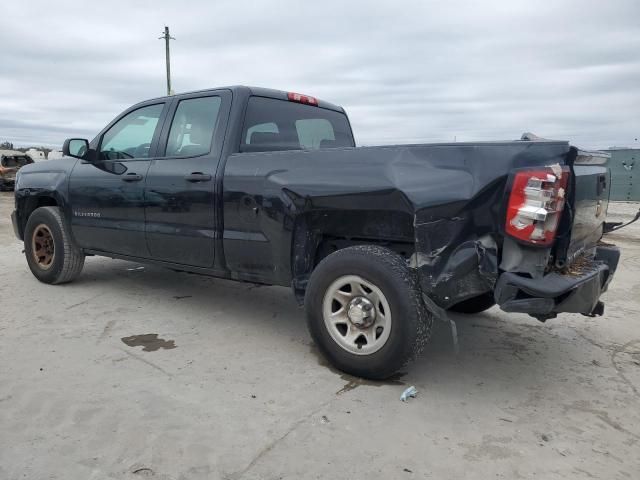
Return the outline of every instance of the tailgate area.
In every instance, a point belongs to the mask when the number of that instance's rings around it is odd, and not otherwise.
[[[555,271],[538,278],[532,278],[509,272],[503,273],[498,280],[494,293],[496,302],[504,311],[526,313],[541,320],[553,318],[562,312],[579,313],[590,316],[604,314],[604,305],[599,300],[601,294],[605,292],[617,267],[620,255],[620,250],[616,246],[602,245],[596,248],[596,253],[594,257],[585,256],[578,259],[568,268],[563,271]]]
[[[604,314],[604,305],[599,299],[608,286],[618,265],[620,253],[618,248],[601,242],[609,198],[610,175],[606,165],[609,155],[601,152],[586,152],[572,146],[566,162],[571,169],[571,182],[568,189],[568,197],[554,244],[548,249],[537,249],[505,241],[502,266],[504,271],[499,277],[494,290],[495,301],[503,311],[526,313],[543,321],[562,312],[577,313],[591,316]]]
[[[571,162],[573,183],[568,204],[565,213],[567,225],[570,229],[568,235],[560,236],[557,241],[556,262],[557,266],[571,265],[575,259],[592,250],[598,243],[602,236],[608,206],[610,186],[610,173],[606,165],[609,155],[602,152],[587,152],[572,147],[572,158]]]

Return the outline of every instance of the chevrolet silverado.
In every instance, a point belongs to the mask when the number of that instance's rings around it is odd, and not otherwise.
[[[171,269],[271,285],[290,286],[299,302],[304,304],[311,338],[334,365],[349,373],[373,379],[388,377],[417,355],[429,339],[433,318],[447,318],[448,311],[476,313],[497,305],[504,311],[525,313],[544,321],[564,311],[598,316],[604,312],[600,296],[610,283],[619,259],[618,249],[601,241],[606,215],[610,182],[604,153],[582,151],[565,141],[549,141],[528,134],[518,141],[356,147],[349,120],[342,108],[306,95],[239,86],[187,93],[140,102],[120,114],[91,141],[69,138],[62,149],[68,158],[27,165],[17,173],[13,219],[16,235],[23,241],[27,264],[37,280],[56,285],[79,277],[87,254],[163,265]]]

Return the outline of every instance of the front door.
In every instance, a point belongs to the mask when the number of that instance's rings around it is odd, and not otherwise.
[[[204,95],[193,94],[177,98],[170,109],[165,127],[161,136],[158,157],[151,162],[145,188],[146,218],[146,240],[152,258],[169,262],[198,267],[212,267],[214,260],[214,248],[216,233],[216,172],[224,138],[224,134],[231,98],[230,91],[220,91]]]
[[[71,210],[72,229],[76,242],[83,248],[138,257],[148,257],[144,226],[144,187],[151,160],[154,156],[165,103],[161,102],[140,107],[126,113],[110,125],[99,139],[95,162],[79,161],[71,173],[69,188]]]

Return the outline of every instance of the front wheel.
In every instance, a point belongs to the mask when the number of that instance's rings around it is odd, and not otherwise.
[[[429,339],[433,317],[427,312],[421,299],[415,272],[409,268],[401,256],[385,248],[367,245],[344,248],[324,258],[312,273],[305,296],[305,306],[309,331],[316,344],[333,365],[345,372],[369,379],[383,379],[392,375],[420,352]]]
[[[24,249],[27,262],[31,271],[36,278],[42,282],[50,284],[58,284],[72,281],[79,275],[83,267],[85,257],[81,249],[76,246],[72,240],[66,224],[62,218],[59,207],[39,207],[31,214],[27,222],[24,234]]]

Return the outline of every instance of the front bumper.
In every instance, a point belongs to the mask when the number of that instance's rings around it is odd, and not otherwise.
[[[601,294],[605,292],[613,276],[618,264],[620,252],[616,246],[598,246],[594,258],[589,260],[579,271],[570,274],[550,273],[540,278],[533,279],[509,272],[503,273],[498,279],[494,293],[496,302],[503,311],[526,313],[542,320],[555,317],[557,313],[566,312],[580,313],[591,316],[596,315],[602,315],[604,310],[603,305],[599,300]]]

